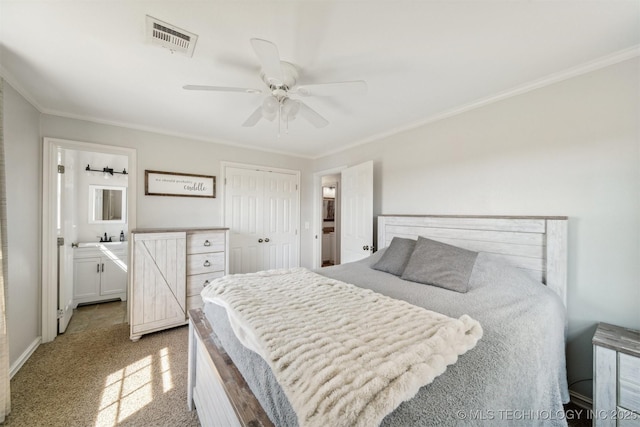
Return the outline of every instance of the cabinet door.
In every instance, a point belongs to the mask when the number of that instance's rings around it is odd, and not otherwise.
[[[149,331],[182,324],[186,321],[186,277],[185,273],[186,253],[186,232],[172,232],[170,233],[146,233],[134,234],[134,244],[132,264],[133,272],[132,291],[132,323],[131,327],[132,337]]]
[[[114,260],[104,257],[101,260],[101,284],[100,282],[101,295],[120,294],[126,292],[127,278],[127,264],[119,260]]]
[[[93,297],[98,297],[100,292],[100,266],[101,260],[98,256],[94,258],[82,258],[74,260],[74,299]]]

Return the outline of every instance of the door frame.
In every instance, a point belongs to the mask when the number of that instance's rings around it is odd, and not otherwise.
[[[42,329],[42,342],[49,342],[54,340],[57,336],[57,246],[55,218],[57,190],[55,176],[57,172],[57,159],[55,153],[58,148],[64,149],[123,155],[128,156],[129,181],[127,195],[127,213],[128,229],[133,230],[136,226],[137,165],[136,149],[47,137],[43,137],[42,181],[42,282],[41,297],[42,311],[41,315]]]
[[[295,214],[295,223],[297,226],[297,237],[295,241],[297,252],[297,264],[299,267],[301,260],[301,255],[300,251],[301,245],[301,190],[301,174],[300,170],[296,170],[260,165],[242,163],[227,161],[220,161],[221,187],[220,191],[221,203],[221,215],[224,226],[228,228],[226,214],[226,183],[227,167],[256,170],[267,171],[292,174],[296,176],[297,194],[297,208]]]
[[[313,249],[312,268],[315,269],[321,268],[322,264],[322,250],[321,241],[323,221],[322,214],[323,203],[322,190],[322,177],[328,175],[340,174],[345,169],[349,166],[345,165],[316,172],[313,175],[313,184],[314,188],[313,195],[313,232],[314,240]],[[336,242],[337,246],[340,242]]]

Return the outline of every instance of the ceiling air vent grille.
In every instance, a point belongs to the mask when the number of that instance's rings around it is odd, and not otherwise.
[[[167,23],[147,15],[147,38],[151,43],[159,45],[172,51],[184,54],[188,56],[192,56],[198,36]]]

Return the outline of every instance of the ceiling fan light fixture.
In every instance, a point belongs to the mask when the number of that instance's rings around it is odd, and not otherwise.
[[[273,96],[269,96],[264,99],[262,107],[263,109],[263,113],[268,114],[276,114],[278,111],[279,107],[279,103],[277,99]]]
[[[296,101],[289,98],[285,98],[282,104],[282,112],[285,117],[289,120],[293,120],[296,116],[300,109],[300,104]]]

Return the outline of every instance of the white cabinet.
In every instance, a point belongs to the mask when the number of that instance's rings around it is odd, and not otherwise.
[[[215,278],[225,275],[228,270],[227,246],[228,240],[227,228],[223,229],[192,229],[136,230],[132,231],[132,248],[130,304],[130,338],[135,342],[144,334],[186,324],[188,318],[188,310],[202,306],[200,293],[205,285]]]
[[[97,302],[114,299],[120,299],[126,302],[127,296],[127,243],[120,243],[116,246],[98,244],[87,247],[74,248],[74,286],[73,307],[76,308],[78,304]]]
[[[593,337],[594,359],[594,389],[593,393],[594,401],[594,426],[607,426],[640,427],[640,331],[630,329],[604,323],[600,323]]]

